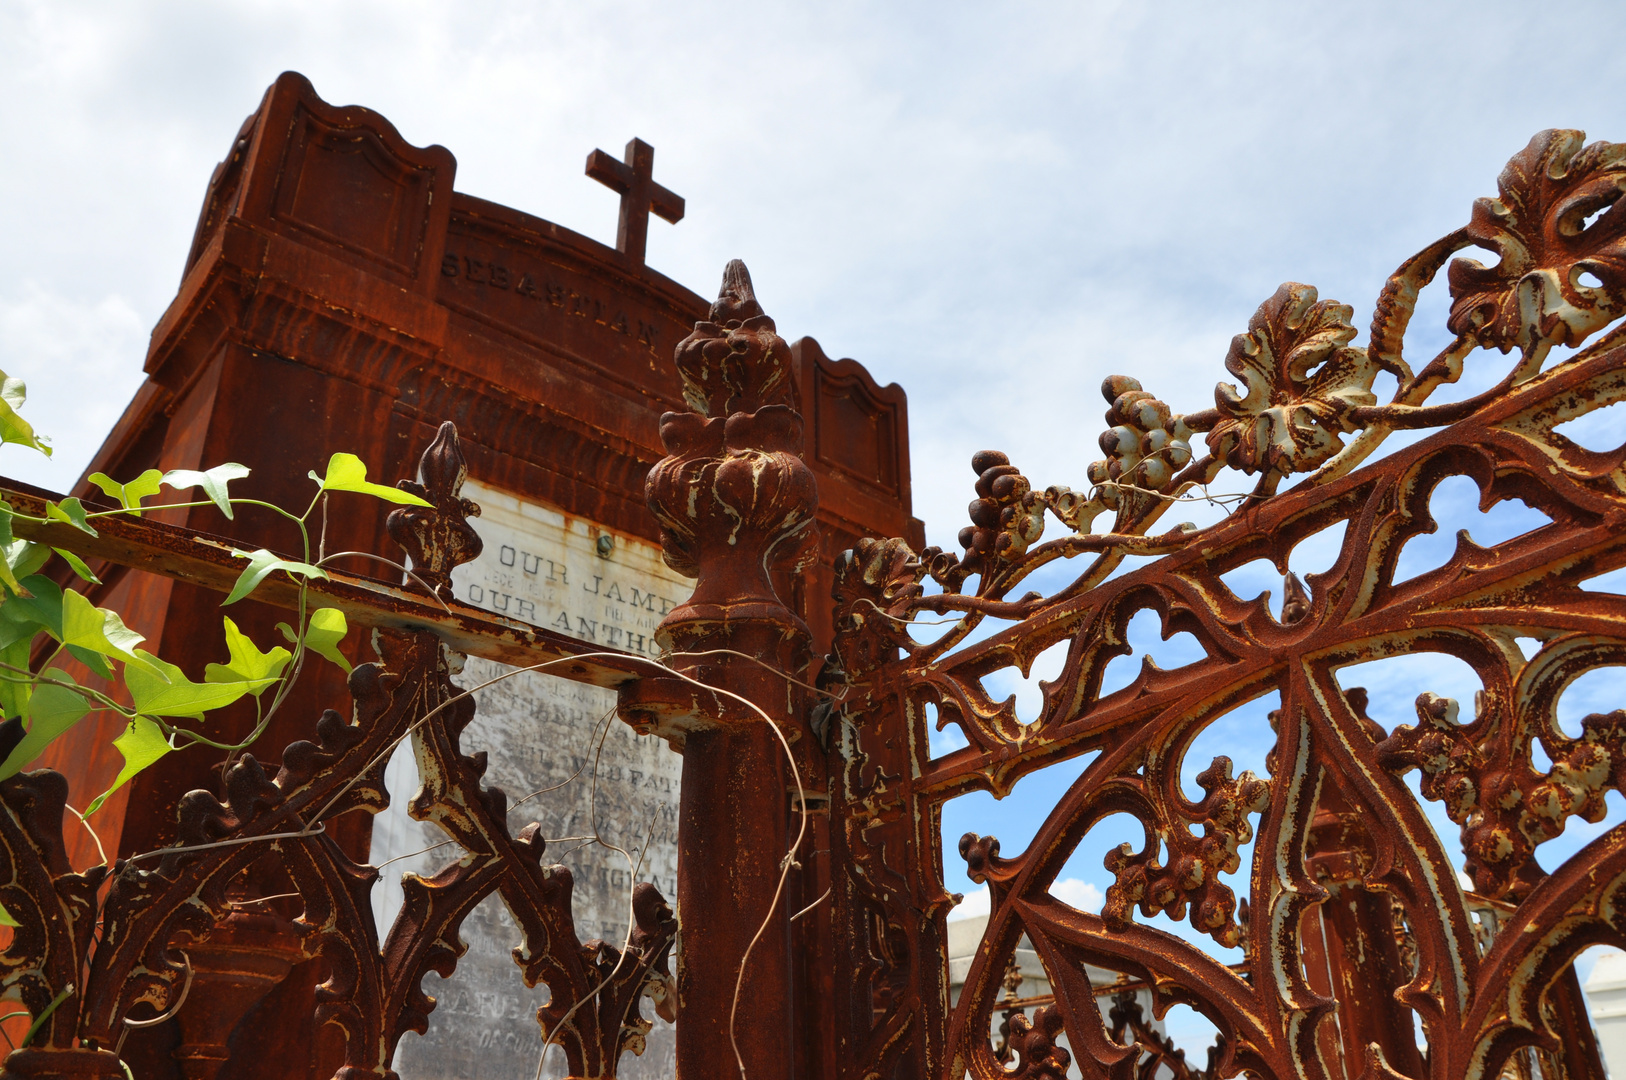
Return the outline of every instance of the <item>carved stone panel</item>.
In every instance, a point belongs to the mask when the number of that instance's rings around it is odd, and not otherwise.
[[[461,194],[457,197],[438,274],[438,301],[470,319],[552,353],[555,362],[630,397],[668,408],[679,392],[670,361],[671,351],[705,309],[690,300],[692,294],[651,274],[633,275],[546,221]]]
[[[640,737],[614,719],[615,692],[538,673],[519,673],[478,690],[477,716],[461,736],[465,752],[488,752],[487,781],[508,793],[511,832],[537,820],[549,842],[543,859],[570,867],[578,937],[620,944],[628,929],[630,889],[635,881],[652,881],[666,896],[675,894],[677,805],[681,759],[659,739]],[[485,543],[481,557],[453,572],[454,592],[463,601],[609,647],[655,655],[651,632],[665,611],[688,597],[691,584],[665,567],[656,547],[470,481],[462,491],[483,509],[471,522]],[[491,897],[465,921],[461,935],[469,948],[449,981],[426,977],[424,989],[438,999],[427,1036],[408,1035],[399,1046],[397,1068],[404,1080],[481,1080],[534,1075],[542,1041],[534,1016],[547,991],[526,989],[510,953],[521,937],[499,898]],[[435,826],[411,820],[405,808],[418,782],[409,746],[401,747],[386,773],[393,805],[374,821],[373,862],[391,861],[375,894],[375,912],[386,926],[401,903],[401,873],[430,874],[458,856],[455,845],[422,851],[447,839]],[[623,1078],[670,1077],[674,1071],[673,1028],[658,1019],[643,1056],[622,1059]],[[482,686],[515,670],[488,660],[470,659],[456,681],[468,688]],[[564,1054],[551,1050],[546,1076],[563,1076]]]
[[[481,506],[481,515],[469,521],[485,544],[480,557],[452,572],[453,586],[457,599],[495,613],[566,633],[605,648],[657,656],[652,633],[662,618],[692,593],[692,582],[666,567],[657,546],[607,529],[544,504],[528,501],[471,480],[464,483],[463,494]]]

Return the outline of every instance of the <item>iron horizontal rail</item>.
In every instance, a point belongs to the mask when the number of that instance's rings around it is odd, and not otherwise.
[[[324,568],[329,578],[309,581],[308,598],[317,605],[338,608],[351,621],[367,627],[431,631],[455,651],[516,666],[572,660],[549,667],[546,673],[611,689],[638,678],[644,663],[633,653],[623,659],[602,655],[615,652],[454,601],[445,605],[418,593],[361,576]],[[36,523],[14,518],[13,535],[92,558],[227,593],[246,566],[231,539],[144,518],[118,515],[94,519],[94,537],[65,522]],[[59,501],[60,495],[0,475],[0,495],[19,514],[44,517],[46,500]],[[299,587],[278,573],[263,581],[252,599],[289,610],[298,609]]]
[[[1134,680],[1071,717],[1038,727],[1044,738],[1021,744],[963,748],[930,762],[910,783],[917,792],[947,799],[980,785],[987,769],[1016,770],[1008,784],[1046,765],[1087,752],[1182,701],[1192,704],[1225,685],[1224,699],[1234,705],[1261,688],[1268,690],[1295,652],[1259,642],[1236,657],[1208,656],[1181,667],[1157,671],[1152,681]],[[1606,593],[1576,593],[1585,608],[1554,603],[1539,611],[1499,605],[1468,611],[1450,606],[1465,590],[1442,570],[1435,569],[1405,583],[1405,594],[1384,596],[1381,605],[1350,620],[1329,622],[1322,646],[1301,655],[1310,657],[1351,651],[1361,643],[1425,633],[1449,625],[1471,627],[1486,623],[1518,623],[1522,618],[1540,621],[1554,631],[1618,633],[1626,621],[1626,603]],[[1590,530],[1562,534],[1551,524],[1500,544],[1497,560],[1470,567],[1478,590],[1511,589],[1517,581],[1561,573],[1564,564],[1574,565],[1590,559],[1599,572],[1615,569],[1626,561],[1626,532],[1615,515]],[[1098,588],[1097,605],[1109,605],[1123,592],[1138,587],[1146,578],[1126,576]]]

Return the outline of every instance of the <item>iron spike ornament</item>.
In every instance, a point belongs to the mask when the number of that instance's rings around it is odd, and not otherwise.
[[[746,1075],[751,1080],[790,1080],[794,1074],[795,996],[790,991],[790,876],[806,839],[807,799],[801,798],[800,827],[792,834],[790,796],[804,796],[817,779],[803,734],[812,705],[806,693],[812,656],[808,628],[778,593],[774,584],[807,569],[818,554],[817,483],[801,456],[803,423],[795,404],[790,349],[760,305],[744,263],[729,262],[716,303],[674,351],[690,412],[663,414],[660,432],[667,453],[646,479],[646,501],[659,524],[666,563],[698,579],[691,597],[668,613],[655,632],[674,675],[654,674],[620,689],[619,715],[637,730],[664,736],[684,754],[678,839],[678,906],[683,946],[676,986],[685,1013],[676,1030],[677,1069],[682,1076]],[[714,855],[727,851],[730,867],[720,874]],[[801,743],[801,765],[791,754],[791,742]]]
[[[454,423],[445,421],[420,459],[417,481],[401,480],[396,486],[433,504],[431,509],[409,505],[391,512],[385,522],[389,535],[410,557],[415,587],[426,587],[443,601],[455,600],[450,574],[458,566],[478,558],[484,545],[466,518],[480,515],[480,506],[460,495],[468,470]]]
[[[787,626],[805,647],[808,631],[779,598],[770,579],[773,573],[797,574],[817,556],[817,484],[802,458],[803,422],[793,403],[790,349],[756,299],[747,268],[738,259],[729,263],[709,321],[701,321],[676,348],[676,361],[692,412],[663,414],[660,433],[667,455],[647,475],[646,501],[660,524],[665,561],[676,571],[698,577],[693,596],[666,616],[655,636],[665,649],[682,649],[691,627],[707,634],[714,623],[769,623]],[[808,657],[801,657],[794,665],[805,669]]]

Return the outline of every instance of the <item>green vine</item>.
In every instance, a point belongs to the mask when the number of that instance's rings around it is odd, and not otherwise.
[[[327,578],[322,551],[312,552],[310,520],[333,492],[354,492],[396,503],[430,506],[417,495],[366,481],[366,466],[354,454],[333,454],[323,475],[310,474],[318,488],[302,514],[260,500],[233,496],[228,486],[251,475],[247,467],[230,462],[205,470],[149,470],[124,483],[97,472],[88,479],[119,508],[90,511],[75,497],[47,503],[43,518],[22,514],[0,499],[0,782],[30,767],[51,744],[92,713],[114,713],[125,721],[123,733],[112,741],[125,763],[112,785],[84,809],[88,819],[126,782],[170,754],[198,744],[235,756],[258,739],[289,694],[310,652],[350,671],[339,646],[349,631],[343,612],[333,608],[308,609],[309,581]],[[228,617],[223,617],[225,662],[208,664],[202,683],[189,679],[181,668],[139,647],[145,639],[116,613],[40,573],[55,555],[89,586],[102,583],[82,558],[68,550],[14,537],[13,523],[65,523],[95,538],[98,518],[214,504],[230,520],[237,506],[263,507],[291,521],[299,531],[302,557],[287,560],[265,549],[232,552],[247,563],[221,606],[247,598],[267,579],[282,573],[299,587],[295,625],[277,624],[289,644],[262,649]],[[0,373],[0,443],[17,443],[49,455],[51,447],[19,413],[27,392],[23,382]],[[246,738],[232,743],[208,734],[208,715],[248,697],[255,703],[256,723]],[[58,664],[74,659],[109,686],[104,690],[80,681]],[[201,489],[203,500],[147,504],[166,487],[179,492]],[[0,908],[0,925],[10,921]]]

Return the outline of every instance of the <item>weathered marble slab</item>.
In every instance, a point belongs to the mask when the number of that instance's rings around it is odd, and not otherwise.
[[[575,879],[575,915],[579,935],[619,943],[627,932],[629,893],[634,880],[651,880],[669,900],[675,895],[677,802],[681,759],[660,740],[637,736],[613,717],[615,693],[537,673],[520,673],[477,692],[478,714],[463,735],[463,749],[489,752],[488,781],[509,793],[511,830],[539,820],[550,841],[546,859],[569,866]],[[662,616],[691,592],[691,583],[665,567],[655,546],[470,481],[463,492],[482,506],[482,515],[471,521],[486,545],[482,557],[454,573],[456,595],[469,603],[607,646],[654,655],[653,631]],[[427,1036],[406,1035],[395,1061],[402,1080],[527,1080],[535,1074],[542,1039],[533,1015],[547,990],[526,990],[509,952],[521,939],[500,900],[492,896],[465,921],[462,937],[470,946],[450,981],[427,976],[424,989],[439,1000]],[[375,913],[386,928],[401,904],[400,877],[406,871],[428,875],[457,856],[453,846],[415,855],[446,838],[436,827],[411,820],[404,810],[418,781],[409,746],[403,745],[387,768],[393,806],[374,820],[373,862],[392,859],[375,894]],[[674,1075],[673,1028],[656,1018],[644,1056],[624,1059],[621,1075],[634,1080]],[[475,657],[456,679],[471,688],[513,670]],[[643,862],[635,875],[622,855],[590,840],[596,833]],[[546,1075],[564,1076],[564,1055],[551,1050]]]

